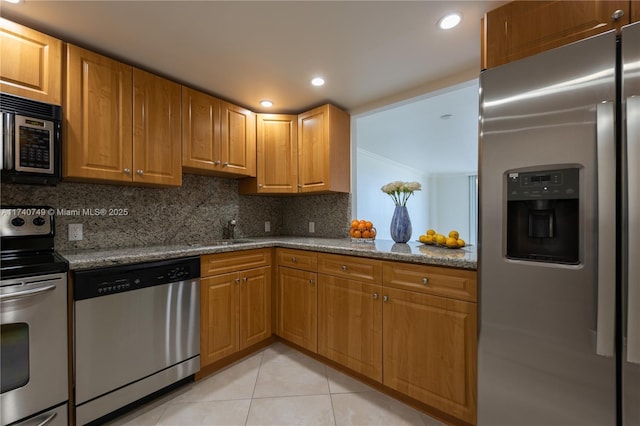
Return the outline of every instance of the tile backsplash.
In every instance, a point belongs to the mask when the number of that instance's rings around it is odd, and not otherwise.
[[[236,218],[235,238],[277,235],[290,235],[339,238],[348,236],[348,228],[351,217],[351,194],[333,194],[284,197],[238,195],[238,180],[185,174],[180,188],[149,188],[62,182],[55,187],[27,185],[2,184],[0,198],[3,206],[49,205],[56,210],[56,232],[55,245],[57,250],[132,247],[166,244],[194,243],[223,238],[228,220]],[[80,222],[83,226],[83,241],[68,241],[67,225]],[[315,234],[308,233],[310,221],[315,223]],[[265,220],[270,222],[271,232],[264,232]]]

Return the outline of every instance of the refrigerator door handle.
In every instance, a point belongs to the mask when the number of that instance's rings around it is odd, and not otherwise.
[[[626,99],[626,124],[628,191],[628,217],[627,286],[627,362],[640,364],[640,268],[637,261],[640,257],[640,190],[638,183],[640,176],[640,96],[631,96]]]
[[[616,272],[615,268],[616,248],[615,236],[616,232],[616,159],[614,102],[604,102],[597,105],[597,191],[598,209],[597,213],[598,221],[598,250],[597,257],[598,261],[597,294],[597,328],[596,353],[601,356],[612,357],[614,353]]]

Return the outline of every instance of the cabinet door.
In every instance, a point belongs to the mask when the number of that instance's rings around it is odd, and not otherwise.
[[[317,352],[317,273],[278,267],[278,288],[278,323],[277,328],[279,336],[313,352]]]
[[[475,423],[477,392],[477,375],[476,371],[477,347],[477,307],[475,303],[458,301],[446,298],[393,289],[385,288],[383,307],[383,348],[384,376],[383,383],[388,386],[469,423]]]
[[[261,193],[296,193],[298,180],[297,171],[297,116],[292,115],[268,114],[257,114],[257,191]]]
[[[31,99],[58,105],[62,104],[62,41],[5,19],[0,18],[0,78],[0,91]]]
[[[200,170],[206,170],[213,171],[221,166],[220,133],[220,100],[216,98],[183,86],[182,91],[183,112],[182,137],[182,163],[185,170],[192,172]]]
[[[298,180],[299,192],[350,192],[350,118],[348,114],[332,105],[325,105],[299,115],[298,122]]]
[[[117,182],[132,182],[132,67],[72,45],[67,45],[66,89],[64,100],[64,113],[66,117],[64,130],[63,173],[65,178],[77,178],[83,180],[103,180]]]
[[[630,2],[631,6],[631,9],[630,14],[631,12],[630,21],[632,22],[636,22],[640,21],[640,1],[636,0],[631,0]]]
[[[221,116],[222,120],[221,133],[221,147],[222,169],[223,172],[238,176],[255,176],[256,164],[256,126],[255,116],[251,111],[226,102],[221,102]]]
[[[271,267],[263,268],[240,272],[241,285],[240,298],[240,350],[271,337],[272,332],[271,325],[271,296],[272,292],[271,283]]]
[[[351,280],[318,274],[318,353],[351,369],[380,382],[382,381],[382,287]]]
[[[630,21],[629,1],[604,1],[593,0],[589,1],[514,1],[485,14],[485,48],[486,61],[483,68],[490,68],[557,47],[613,29],[619,28]],[[616,20],[611,17],[616,10],[622,10],[624,15]]]
[[[239,292],[240,279],[236,273],[201,278],[201,368],[234,353],[239,350],[239,330],[238,326]]]
[[[181,146],[181,85],[141,70],[133,69],[133,162],[134,166],[133,181],[138,183],[153,184],[167,186],[180,186],[182,181]]]

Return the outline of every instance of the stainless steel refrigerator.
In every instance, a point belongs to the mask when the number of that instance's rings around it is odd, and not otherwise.
[[[640,53],[640,24],[626,26],[619,37],[612,31],[483,72],[480,77],[479,256],[480,299],[479,304],[478,425],[598,425],[640,425]]]

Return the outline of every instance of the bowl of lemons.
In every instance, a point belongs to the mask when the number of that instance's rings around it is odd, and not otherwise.
[[[424,244],[429,245],[434,245],[447,248],[454,249],[459,249],[465,247],[466,244],[464,240],[460,238],[458,231],[454,230],[450,231],[447,236],[443,234],[437,232],[433,229],[428,229],[425,234],[420,235],[418,241]]]

